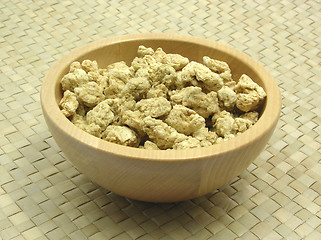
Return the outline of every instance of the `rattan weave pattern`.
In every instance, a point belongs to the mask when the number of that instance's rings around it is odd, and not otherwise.
[[[195,0],[150,0],[72,1],[36,0],[32,1],[0,0],[0,223],[0,239],[76,239],[229,239],[321,239],[321,120],[320,116],[321,70],[321,5],[320,1],[258,0],[229,1]],[[201,37],[229,44],[258,60],[269,70],[280,86],[283,102],[281,117],[276,131],[263,153],[238,177],[229,184],[210,194],[193,200],[178,203],[156,204],[133,201],[116,195],[95,185],[77,171],[65,157],[53,140],[44,122],[39,101],[39,93],[42,78],[53,63],[74,48],[101,38],[138,32],[161,32],[185,34]]]

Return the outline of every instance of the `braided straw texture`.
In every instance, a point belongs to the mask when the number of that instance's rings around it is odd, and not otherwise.
[[[77,240],[128,239],[321,239],[321,117],[320,47],[321,39],[321,1],[237,0],[222,1],[206,0],[140,0],[82,1],[33,0],[0,0],[0,223],[0,239],[7,240],[12,239],[73,239]],[[162,32],[192,35],[228,44],[246,53],[264,65],[276,80],[281,90],[283,101],[281,116],[277,129],[262,154],[239,176],[230,183],[208,195],[184,202],[161,204],[138,202],[118,196],[93,184],[69,162],[51,137],[43,118],[39,98],[39,92],[43,77],[54,62],[74,48],[95,40],[113,36],[141,32]]]

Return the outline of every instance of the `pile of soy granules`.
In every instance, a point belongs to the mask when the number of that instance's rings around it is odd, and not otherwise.
[[[64,93],[59,105],[62,112],[74,124],[86,132],[104,140],[123,145],[148,149],[182,149],[208,146],[228,140],[245,131],[258,121],[259,114],[258,110],[264,102],[266,97],[265,91],[248,76],[244,74],[237,81],[233,80],[231,71],[227,63],[204,56],[202,64],[177,54],[167,54],[160,48],[155,50],[139,45],[137,55],[128,67],[124,61],[111,64],[104,68],[100,68],[95,60],[85,60],[81,63],[73,62],[70,66],[70,71],[61,79],[61,85]]]

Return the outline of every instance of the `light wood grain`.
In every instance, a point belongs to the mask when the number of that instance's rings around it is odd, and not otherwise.
[[[157,202],[168,202],[189,199],[206,194],[229,182],[247,168],[265,147],[273,132],[279,118],[281,103],[280,92],[274,80],[262,66],[247,55],[228,46],[207,40],[194,37],[169,34],[140,34],[123,36],[100,40],[74,50],[56,63],[47,74],[43,82],[41,93],[41,102],[44,116],[49,129],[56,142],[73,164],[93,181],[105,188],[123,196],[139,200]],[[60,81],[63,75],[67,73],[71,62],[87,59],[97,60],[99,66],[104,67],[111,63],[122,60],[128,63],[135,57],[138,45],[143,45],[154,48],[162,47],[165,52],[182,54],[191,60],[200,61],[204,55],[227,62],[231,68],[235,80],[244,72],[265,89],[268,96],[259,121],[249,130],[237,137],[226,142],[203,148],[183,150],[173,150],[165,151],[138,149],[119,145],[104,141],[88,134],[75,126],[59,111],[58,103],[62,96]]]

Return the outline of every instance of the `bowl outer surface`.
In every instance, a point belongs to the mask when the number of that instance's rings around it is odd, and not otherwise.
[[[274,80],[262,66],[245,54],[225,45],[199,38],[186,36],[167,34],[139,34],[110,38],[91,43],[75,50],[65,56],[50,69],[44,80],[41,92],[41,102],[45,119],[50,130],[55,140],[69,159],[74,163],[77,168],[95,182],[104,187],[121,195],[140,200],[149,201],[177,201],[199,196],[207,193],[223,185],[242,172],[258,155],[264,148],[274,130],[280,115],[281,99],[279,90]],[[267,94],[267,99],[262,115],[257,123],[250,129],[238,136],[226,142],[207,147],[195,149],[160,151],[131,148],[104,141],[88,134],[73,125],[61,112],[58,105],[62,95],[60,80],[68,72],[70,64],[74,61],[81,61],[85,59],[97,60],[99,66],[103,68],[112,63],[123,60],[129,65],[135,56],[139,45],[155,48],[162,47],[166,53],[178,53],[200,63],[204,55],[227,62],[231,68],[234,79],[238,79],[243,73],[247,74],[255,81],[264,88]]]

